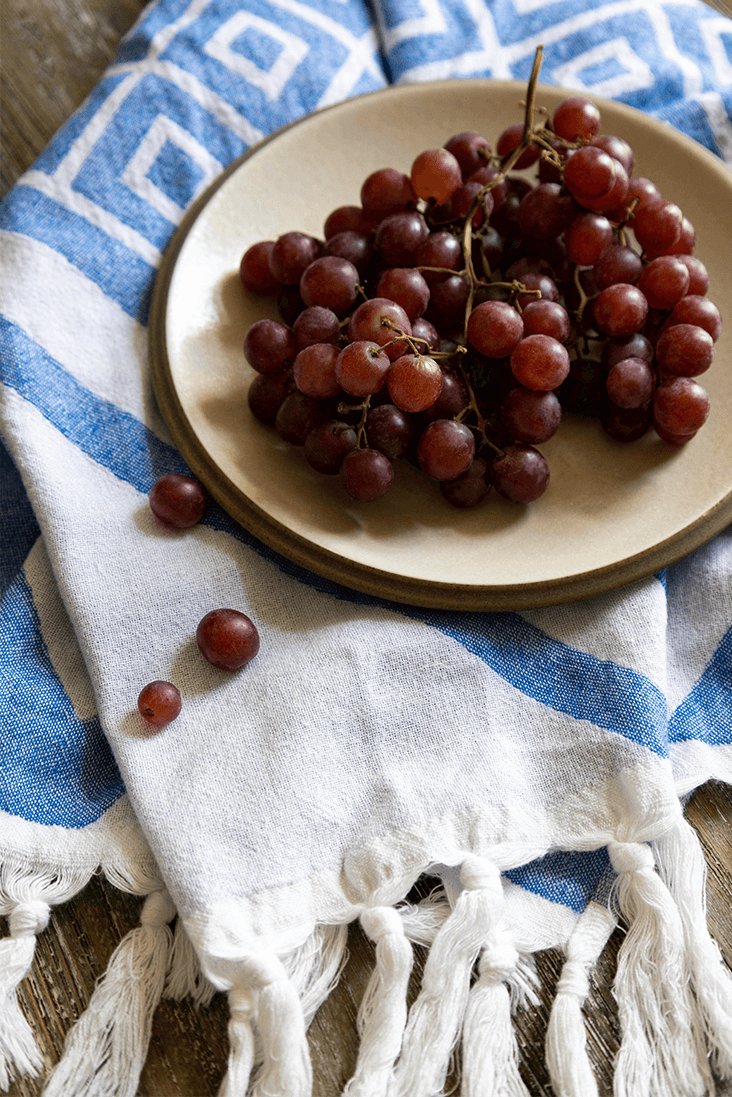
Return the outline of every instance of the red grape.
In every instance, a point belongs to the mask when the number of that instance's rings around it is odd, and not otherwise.
[[[249,662],[257,655],[260,645],[258,630],[250,618],[239,610],[223,608],[211,611],[202,618],[197,627],[196,634],[197,645],[202,655],[214,666],[233,671],[239,669]]]
[[[274,241],[261,241],[254,244],[244,253],[240,265],[240,278],[243,285],[249,292],[259,295],[275,294],[281,289],[281,284],[271,271],[269,262],[271,253],[274,246]]]
[[[465,424],[452,419],[437,419],[428,425],[418,441],[417,454],[420,467],[425,474],[439,481],[453,480],[468,469],[475,455],[475,439],[473,433]]]
[[[410,175],[411,181],[415,191],[420,198],[433,199],[439,204],[447,202],[462,182],[462,172],[459,162],[453,154],[444,148],[423,151],[413,162]]]
[[[568,141],[589,140],[595,137],[599,131],[601,120],[600,111],[595,104],[583,97],[574,96],[563,100],[555,110],[552,122],[552,129],[556,135]]]
[[[487,301],[476,306],[471,312],[468,323],[468,340],[475,349],[490,358],[501,358],[509,356],[523,337],[523,322],[519,312],[506,302],[496,301]]]
[[[161,680],[156,680],[146,685],[139,694],[137,705],[141,716],[151,726],[155,728],[162,728],[175,720],[181,711],[182,703],[181,695],[176,686],[169,682]]]
[[[440,488],[441,492],[446,501],[456,508],[463,509],[471,508],[482,502],[491,490],[490,467],[482,458],[476,457],[466,471],[454,479],[440,482]]]
[[[661,374],[688,377],[694,377],[704,372],[711,366],[714,356],[714,341],[711,335],[700,326],[687,323],[679,323],[670,327],[659,337],[656,347],[656,358]]]
[[[374,501],[385,494],[393,483],[394,471],[391,461],[381,452],[374,449],[366,448],[352,452],[344,459],[340,472],[346,490],[351,497],[359,501]]]
[[[292,364],[298,351],[296,339],[292,331],[286,325],[274,320],[263,318],[251,325],[247,332],[244,342],[244,354],[252,368],[263,374],[281,373]]]
[[[525,337],[518,344],[511,355],[511,370],[518,381],[527,388],[537,391],[546,391],[555,389],[563,382],[569,373],[570,363],[569,355],[565,347],[557,340],[549,336],[539,334]]]
[[[411,413],[424,411],[434,404],[441,392],[443,382],[441,369],[434,359],[410,354],[402,356],[393,363],[387,377],[388,390],[394,404],[402,410]]]
[[[311,344],[298,353],[293,366],[293,375],[297,388],[307,396],[322,400],[336,396],[341,389],[336,376],[336,363],[339,357],[339,348],[330,343],[322,344]]]
[[[150,490],[149,497],[150,508],[158,519],[167,525],[179,528],[188,528],[197,523],[202,517],[206,507],[206,496],[204,490],[195,480],[181,474],[169,473],[159,478]]]
[[[533,502],[541,496],[548,486],[550,475],[546,460],[540,452],[531,446],[523,444],[515,444],[506,447],[504,454],[495,458],[491,468],[491,477],[493,485],[499,494],[513,502],[522,503]]]

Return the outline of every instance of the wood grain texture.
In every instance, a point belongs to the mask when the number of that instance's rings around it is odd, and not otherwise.
[[[0,193],[4,193],[76,108],[112,60],[120,39],[142,10],[141,0],[3,0],[0,10],[3,55],[0,91],[2,98]],[[58,1060],[66,1033],[85,1005],[116,944],[137,923],[141,902],[96,877],[79,897],[55,910],[48,930],[38,940],[32,972],[20,991],[20,1003],[36,1034],[48,1068]],[[211,1097],[216,1093],[227,1058],[227,1010],[225,998],[218,995],[208,1007],[197,1011],[188,1003],[163,1002],[155,1017],[149,1054],[140,1082],[138,1097]],[[309,1036],[314,1070],[314,1097],[337,1097],[354,1066],[357,1051],[356,1014],[373,961],[373,947],[356,925],[350,928],[349,959],[340,983],[314,1020]],[[727,964],[732,967],[732,789],[712,782],[693,795],[687,813],[702,842],[709,868],[709,923]],[[598,966],[586,1010],[589,1051],[597,1073],[601,1097],[612,1095],[612,1062],[618,1046],[617,1016],[610,988],[622,932],[615,932]],[[538,1008],[520,1011],[515,1021],[523,1075],[531,1097],[552,1097],[543,1060],[543,1046],[549,1009],[561,965],[557,952],[545,952],[537,958],[543,1001]],[[39,1097],[41,1082],[25,1078],[11,1087],[11,1097]],[[417,991],[425,952],[418,950],[410,995]],[[729,13],[725,3],[719,0],[713,5]]]

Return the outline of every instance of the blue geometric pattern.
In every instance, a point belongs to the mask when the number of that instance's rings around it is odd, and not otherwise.
[[[666,120],[732,163],[732,22],[696,2],[622,0],[594,5],[584,0],[382,0],[372,9],[360,0],[163,0],[149,7],[122,44],[116,64],[1,206],[0,228],[52,249],[90,282],[128,319],[145,326],[158,263],[185,210],[218,174],[255,142],[311,110],[397,82],[482,76],[526,80],[538,42],[545,44],[542,80],[617,99]],[[122,794],[122,782],[97,718],[80,721],[52,665],[23,563],[42,527],[60,536],[38,493],[27,496],[12,458],[0,442],[0,488],[4,505],[0,539],[0,670],[5,687],[0,700],[0,809],[31,821],[79,828],[96,819]],[[712,745],[732,744],[732,632],[726,630],[688,695],[669,717],[660,685],[636,670],[574,647],[513,614],[442,614],[379,602],[311,575],[260,545],[216,507],[210,508],[204,526],[245,543],[324,596],[375,606],[431,626],[479,659],[520,694],[556,713],[603,728],[665,760],[671,744],[695,740]],[[2,379],[7,395],[37,413],[97,469],[144,494],[162,471],[186,471],[178,454],[139,417],[92,392],[14,321],[2,320]],[[606,854],[556,854],[509,874],[514,883],[579,912],[608,871]],[[22,465],[23,443],[7,428],[7,448],[32,482],[35,468]]]

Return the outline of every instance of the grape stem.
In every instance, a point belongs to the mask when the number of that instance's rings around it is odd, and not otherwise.
[[[458,368],[469,394],[469,403],[454,418],[461,423],[472,412],[476,420],[476,425],[473,429],[477,431],[480,436],[480,446],[488,445],[499,457],[505,456],[504,451],[494,444],[488,435],[486,428],[486,421],[479,407],[470,376],[461,363],[458,361]]]
[[[366,434],[366,421],[370,408],[371,395],[369,395],[359,404],[351,405],[341,402],[338,406],[338,410],[339,414],[349,414],[357,411],[361,411],[361,417],[358,425],[356,428],[356,449],[360,449],[364,448],[364,441]]]

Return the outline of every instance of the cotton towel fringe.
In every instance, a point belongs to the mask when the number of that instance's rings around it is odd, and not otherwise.
[[[0,865],[0,913],[8,918],[10,935],[0,942],[0,1090],[6,1092],[14,1078],[24,1075],[37,1076],[43,1068],[43,1060],[30,1027],[20,1009],[17,998],[17,988],[30,971],[34,955],[36,938],[47,926],[52,906],[67,901],[84,888],[92,875],[89,871],[36,866],[8,859]]]
[[[151,892],[145,901],[141,915],[141,925],[126,935],[112,955],[105,974],[98,982],[87,1008],[68,1035],[61,1060],[49,1077],[42,1097],[134,1097],[148,1048],[153,1015],[162,995],[168,970],[173,938],[168,922],[175,916],[176,909],[165,889]]]
[[[403,1097],[429,1097],[442,1091],[452,1054],[457,1042],[468,1006],[471,973],[477,957],[498,926],[503,904],[503,894],[499,868],[488,859],[470,854],[464,859],[461,869],[462,890],[456,899],[454,909],[436,935],[425,965],[420,993],[410,1012],[404,1036],[402,1054],[394,1072],[395,1090]],[[488,1033],[495,1045],[486,1049],[488,1055],[503,1059],[505,1052],[505,1014],[498,1027]],[[510,1016],[510,998],[506,992],[505,1011]],[[499,1070],[507,1069],[503,1061]]]
[[[732,1081],[732,977],[724,965],[719,949],[707,930],[706,911],[706,864],[699,840],[688,822],[682,817],[673,829],[652,844],[661,876],[667,885],[679,911],[683,928],[688,975],[701,1015],[701,1023],[710,1054],[712,1067],[722,1081]]]
[[[566,957],[551,1010],[546,1039],[546,1061],[554,1093],[558,1097],[597,1097],[597,1082],[587,1054],[586,1033],[582,1009],[590,988],[590,974],[603,950],[615,925],[615,920],[609,910],[591,902],[580,916],[565,948]]]
[[[636,842],[611,841],[608,847],[611,863],[618,876],[615,889],[618,905],[628,925],[628,930],[619,952],[614,990],[623,1034],[615,1068],[615,1097],[636,1097],[641,1094],[663,1095],[667,1097],[703,1097],[714,1089],[698,1019],[697,1007],[690,990],[682,919],[677,904],[655,868],[654,856],[650,846]]]

